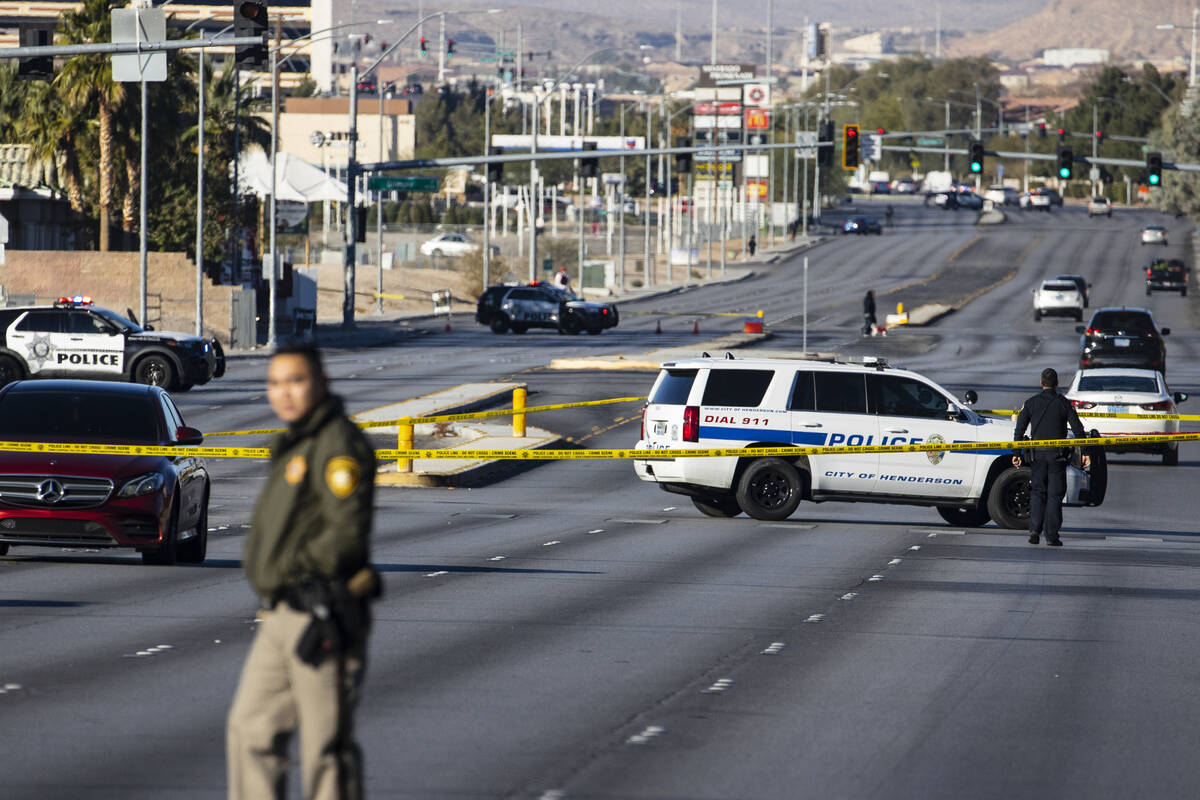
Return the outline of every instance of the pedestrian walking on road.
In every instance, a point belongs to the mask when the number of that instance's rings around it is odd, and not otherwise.
[[[889,228],[893,227],[893,218],[894,214],[893,207],[889,204],[886,208],[885,214],[887,225]]]
[[[378,595],[380,581],[368,562],[368,537],[372,526],[375,461],[373,451],[359,428],[346,416],[340,399],[330,393],[318,350],[309,344],[278,348],[267,366],[267,395],[270,405],[288,429],[272,443],[270,470],[254,511],[242,558],[247,577],[260,600],[259,621],[227,721],[228,796],[233,800],[283,799],[286,795],[290,740],[298,728],[302,791],[308,800],[356,800],[363,796],[361,753],[353,737],[353,717],[363,677],[369,620],[368,599]]]
[[[862,302],[864,321],[862,332],[863,337],[875,335],[877,328],[876,310],[875,299],[873,290],[868,290]]]
[[[752,234],[749,239],[747,243],[747,249],[750,256],[753,257],[756,251],[757,247],[756,237]]]
[[[1030,544],[1038,544],[1043,533],[1049,546],[1061,546],[1062,503],[1066,492],[1066,469],[1070,450],[1062,448],[1039,448],[1027,451],[1031,472],[1029,539]],[[1041,392],[1026,400],[1017,418],[1013,441],[1023,440],[1028,427],[1032,441],[1066,439],[1068,424],[1077,438],[1083,438],[1085,433],[1076,411],[1068,400],[1057,392],[1058,378],[1056,370],[1048,368],[1041,372]],[[1018,451],[1012,458],[1013,466],[1020,467],[1025,459]],[[1086,470],[1090,465],[1090,457],[1084,454],[1081,462]]]

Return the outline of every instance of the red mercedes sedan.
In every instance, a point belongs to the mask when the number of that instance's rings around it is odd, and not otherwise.
[[[0,450],[0,556],[14,546],[110,548],[135,548],[147,564],[202,563],[206,556],[210,477],[202,459],[184,455],[178,457],[73,453],[37,453]],[[170,396],[160,387],[87,380],[17,381],[0,388],[0,442],[38,442],[176,446],[201,444],[203,433],[186,425]]]

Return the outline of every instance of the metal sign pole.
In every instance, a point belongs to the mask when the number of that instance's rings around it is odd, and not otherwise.
[[[201,49],[198,60],[198,138],[197,149],[198,159],[197,182],[196,268],[195,336],[203,336],[203,276],[204,270],[203,247],[204,183],[204,145],[205,89],[205,54]]]
[[[809,261],[808,256],[805,256],[803,262],[803,302],[802,311],[803,323],[802,346],[802,353],[807,355],[808,314],[807,313],[808,287],[808,277]]]

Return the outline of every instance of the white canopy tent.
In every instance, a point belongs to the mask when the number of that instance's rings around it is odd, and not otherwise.
[[[319,168],[289,153],[278,153],[276,161],[276,182],[277,200],[307,203],[327,201],[344,202],[347,195],[346,183],[331,178]],[[241,191],[251,193],[261,198],[269,198],[271,191],[271,167],[268,155],[260,150],[243,154],[240,164],[239,181]]]

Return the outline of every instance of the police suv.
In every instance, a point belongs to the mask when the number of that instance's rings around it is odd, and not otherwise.
[[[1030,490],[1029,469],[1012,467],[1012,450],[853,453],[790,455],[786,446],[860,446],[905,444],[1009,441],[1013,431],[1012,422],[986,418],[966,408],[978,398],[969,390],[962,402],[918,373],[887,366],[882,360],[863,364],[802,360],[734,359],[728,355],[723,359],[707,357],[664,363],[643,412],[643,431],[636,449],[654,452],[633,464],[640,479],[657,483],[666,491],[690,496],[698,509],[709,516],[732,517],[742,512],[758,520],[788,519],[802,500],[864,502],[932,506],[952,525],[981,526],[992,520],[1004,528],[1027,528]],[[1090,471],[1079,469],[1077,454],[1067,470],[1066,505],[1100,505],[1105,492],[1107,468],[1102,448],[1089,448]],[[737,448],[781,447],[778,457],[685,457],[688,448]]]
[[[73,299],[63,298],[48,306],[0,308],[0,386],[25,378],[80,378],[130,381],[182,391],[224,375],[225,359],[219,341],[181,333],[159,332],[144,328],[112,311],[92,305],[91,298],[77,296]]]

